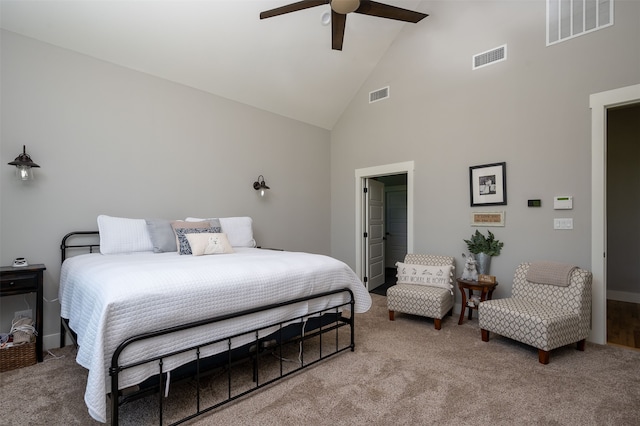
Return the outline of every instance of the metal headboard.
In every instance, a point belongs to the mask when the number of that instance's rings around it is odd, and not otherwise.
[[[100,248],[99,238],[97,243],[70,244],[67,243],[67,240],[74,237],[92,235],[99,235],[99,231],[76,231],[66,234],[62,239],[60,247],[61,251],[61,260],[63,263],[66,258],[67,254],[67,249],[76,249],[81,248],[88,249],[89,253],[93,253],[95,248]]]
[[[60,247],[61,253],[61,262],[64,262],[67,256],[67,249],[81,249],[88,250],[89,253],[93,253],[96,248],[100,247],[99,238],[97,238],[98,242],[87,242],[75,244],[69,244],[67,240],[76,238],[80,241],[95,240],[92,236],[99,236],[99,231],[76,231],[66,234],[62,239]],[[77,348],[77,334],[68,326],[68,320],[61,317],[60,320],[60,347],[64,347],[66,343],[66,336],[68,331],[75,347]],[[83,238],[83,236],[88,238]]]

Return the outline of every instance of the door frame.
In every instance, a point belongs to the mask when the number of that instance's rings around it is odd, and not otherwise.
[[[592,201],[591,212],[592,216],[591,243],[591,270],[593,274],[592,295],[592,326],[589,340],[598,344],[606,344],[606,320],[607,316],[606,309],[606,155],[607,109],[640,102],[640,84],[639,84],[590,95],[591,120],[592,128]]]
[[[364,257],[365,252],[364,247],[365,241],[363,237],[366,209],[363,205],[364,201],[364,197],[362,197],[366,179],[388,175],[403,174],[407,174],[407,252],[412,254],[414,246],[414,161],[408,161],[406,162],[396,163],[365,168],[355,170],[355,234],[356,264],[355,272],[362,281],[366,273],[366,263]]]

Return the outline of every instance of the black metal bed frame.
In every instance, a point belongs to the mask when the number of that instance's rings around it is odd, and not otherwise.
[[[121,343],[114,352],[109,370],[111,381],[110,406],[112,426],[119,424],[119,407],[136,399],[158,393],[158,417],[160,426],[164,424],[163,390],[169,377],[163,369],[164,359],[187,352],[194,352],[195,360],[171,372],[171,384],[186,380],[195,381],[195,411],[169,425],[177,425],[209,412],[257,390],[276,382],[346,350],[355,351],[354,321],[355,303],[353,292],[347,288],[317,294],[198,321],[133,336]],[[349,301],[331,305],[327,308],[283,321],[271,323],[248,331],[194,345],[147,359],[125,364],[120,363],[119,357],[129,345],[158,337],[282,307],[333,295],[347,292]],[[202,406],[200,382],[214,370],[220,369],[227,371],[227,389],[226,398],[206,406]],[[124,394],[119,388],[119,374],[124,371],[147,363],[157,363],[158,374],[142,383],[137,391]],[[253,375],[253,385],[238,393],[232,394],[232,366],[245,361],[252,361]],[[100,245],[93,243],[69,245],[66,240],[73,237],[98,235],[98,231],[80,231],[66,234],[61,242],[62,262],[67,258],[67,249],[82,249],[91,252]],[[260,361],[261,355],[273,353],[279,360],[279,371],[274,377],[260,381]],[[290,343],[300,344],[299,365],[286,371],[283,366],[283,347]],[[319,353],[315,359],[305,363],[304,354],[305,341],[319,338]],[[228,349],[223,353],[201,358],[201,349],[226,341]],[[68,324],[68,320],[61,317],[61,347],[64,343],[67,330],[77,345],[77,337]],[[232,350],[232,340],[240,336],[254,336],[251,342]],[[323,336],[334,331],[334,342],[327,353],[323,353]],[[349,342],[341,344],[338,331],[344,326],[349,327]],[[274,327],[278,330],[259,338],[260,333]],[[344,316],[342,308],[349,306],[350,316]],[[175,371],[178,377],[173,379]]]

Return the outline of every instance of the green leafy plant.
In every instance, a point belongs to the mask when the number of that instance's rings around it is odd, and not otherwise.
[[[495,256],[499,255],[504,244],[498,240],[496,240],[494,234],[489,230],[487,238],[480,232],[477,229],[470,239],[464,240],[470,253],[476,254],[480,253],[484,253],[490,256]]]

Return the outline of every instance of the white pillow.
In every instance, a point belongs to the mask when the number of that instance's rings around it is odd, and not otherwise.
[[[97,219],[98,227],[100,238],[100,252],[103,254],[110,254],[153,251],[153,244],[144,219],[134,219],[114,217],[103,215],[99,215]]]
[[[449,290],[453,295],[451,280],[452,269],[451,265],[445,266],[432,266],[412,264],[406,264],[401,262],[397,262],[397,284],[411,284],[422,285],[443,288]]]
[[[222,230],[227,236],[232,247],[256,247],[256,242],[253,237],[252,224],[252,217],[229,217],[227,218],[219,218],[220,223]],[[200,218],[187,217],[185,221],[197,221],[212,220],[216,218],[198,219]]]
[[[193,233],[185,235],[190,245],[192,254],[196,256],[216,254],[222,254],[235,253],[228,240],[226,234],[222,233]]]

